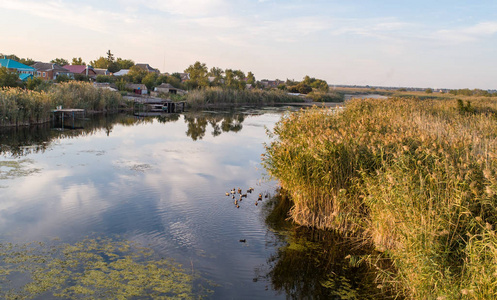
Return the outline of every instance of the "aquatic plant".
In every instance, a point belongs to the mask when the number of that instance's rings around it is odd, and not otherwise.
[[[122,97],[119,93],[104,89],[95,88],[91,83],[70,81],[54,85],[46,92],[25,90],[18,88],[12,88],[0,89],[0,126],[16,126],[38,124],[48,122],[51,116],[51,110],[60,105],[65,108],[81,108],[90,111],[117,111],[120,106],[124,104]]]
[[[74,244],[49,245],[41,243],[31,243],[19,245],[7,243],[0,244],[0,294],[3,299],[31,299],[37,297],[52,297],[68,299],[129,299],[134,297],[160,299],[194,299],[193,283],[195,275],[185,270],[178,264],[170,260],[159,258],[151,249],[142,247],[129,241],[117,241],[105,238],[92,239],[88,238]]]
[[[384,288],[392,288],[400,296],[418,299],[492,299],[497,293],[497,260],[495,228],[497,221],[497,103],[487,99],[472,99],[470,113],[456,101],[407,99],[385,99],[351,100],[342,112],[316,109],[285,115],[272,132],[274,139],[267,147],[263,162],[270,174],[279,180],[295,202],[290,216],[299,224],[338,231],[372,245],[384,254],[368,261],[378,269],[378,280]],[[386,259],[392,263],[383,263]]]

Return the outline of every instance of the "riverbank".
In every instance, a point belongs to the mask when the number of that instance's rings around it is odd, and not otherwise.
[[[39,92],[14,88],[0,89],[0,127],[23,126],[46,123],[51,120],[51,113],[58,105],[64,108],[83,109],[90,113],[95,112],[111,112],[118,111],[120,107],[125,106],[125,102],[119,93],[108,90],[95,87],[90,83],[72,81],[53,85],[47,92],[43,91]]]
[[[399,296],[418,299],[451,299],[458,298],[477,299],[492,298],[497,292],[497,239],[494,229],[497,224],[497,154],[496,134],[497,103],[489,99],[475,99],[470,102],[410,99],[385,99],[350,100],[343,111],[315,109],[289,114],[278,123],[273,132],[275,139],[266,149],[264,164],[271,176],[278,179],[282,187],[289,192],[293,200],[291,219],[302,225],[337,231],[371,245],[383,253],[379,256],[362,258],[378,269],[377,281],[383,289],[392,290]]]

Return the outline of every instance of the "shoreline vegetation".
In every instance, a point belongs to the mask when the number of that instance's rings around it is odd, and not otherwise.
[[[70,81],[51,86],[47,91],[36,91],[26,90],[19,88],[8,88],[0,89],[0,127],[25,126],[45,123],[50,121],[52,111],[57,106],[86,109],[89,112],[116,112],[120,109],[126,107],[126,103],[120,94],[109,90],[96,88],[90,83],[84,82]]]
[[[373,246],[378,252],[359,259],[377,269],[377,284],[385,293],[413,299],[489,299],[497,296],[497,237],[495,231],[497,220],[497,103],[489,98],[471,98],[467,101],[448,99],[390,98],[386,99],[355,99],[347,102],[344,110],[312,109],[288,114],[279,121],[270,135],[273,141],[266,146],[263,163],[270,176],[277,179],[293,201],[289,217],[300,225],[336,231],[368,247]]]
[[[195,109],[209,107],[221,107],[247,105],[254,105],[258,106],[267,105],[272,105],[280,103],[293,103],[304,102],[303,98],[289,94],[280,90],[240,90],[215,87],[193,90],[186,94],[183,99],[187,103],[189,107]]]

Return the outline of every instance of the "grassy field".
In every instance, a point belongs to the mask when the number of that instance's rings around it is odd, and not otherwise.
[[[264,164],[270,175],[277,178],[293,199],[291,218],[299,224],[338,231],[352,238],[374,246],[381,254],[361,258],[377,268],[377,281],[382,288],[400,296],[415,299],[491,299],[497,296],[497,237],[495,233],[497,220],[497,102],[487,98],[467,98],[458,101],[450,97],[443,100],[410,98],[350,100],[343,111],[313,109],[287,115],[279,122],[272,133],[274,140],[266,149]]]
[[[61,105],[65,108],[80,108],[85,109],[90,112],[94,111],[116,111],[124,101],[119,93],[108,90],[96,88],[90,83],[72,81],[55,85],[50,88],[48,92],[40,92],[25,90],[18,88],[14,88],[0,89],[0,126],[14,126],[38,124],[49,121],[51,112],[56,106]]]

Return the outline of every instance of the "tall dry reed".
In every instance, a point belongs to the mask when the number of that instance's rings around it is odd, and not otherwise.
[[[243,105],[249,104],[250,105],[270,105],[278,103],[291,102],[300,102],[304,101],[300,97],[293,96],[279,90],[270,91],[256,90],[242,90],[214,87],[208,88],[190,91],[186,96],[186,102],[192,107],[222,106]]]
[[[120,94],[109,90],[99,89],[89,83],[72,81],[52,86],[48,92],[39,92],[14,88],[0,89],[0,126],[15,126],[37,124],[46,122],[50,120],[51,110],[60,105],[66,108],[81,108],[90,111],[117,111],[123,100]]]
[[[463,109],[456,101],[405,99],[371,99],[350,101],[343,112],[314,109],[285,116],[274,129],[275,140],[267,147],[264,162],[269,174],[280,180],[282,187],[288,190],[294,201],[291,217],[300,224],[337,230],[372,244],[393,262],[388,270],[378,264],[378,279],[387,288],[392,288],[400,295],[416,299],[482,299],[497,296],[497,238],[494,231],[497,221],[497,103],[490,100],[471,100],[471,110]]]

